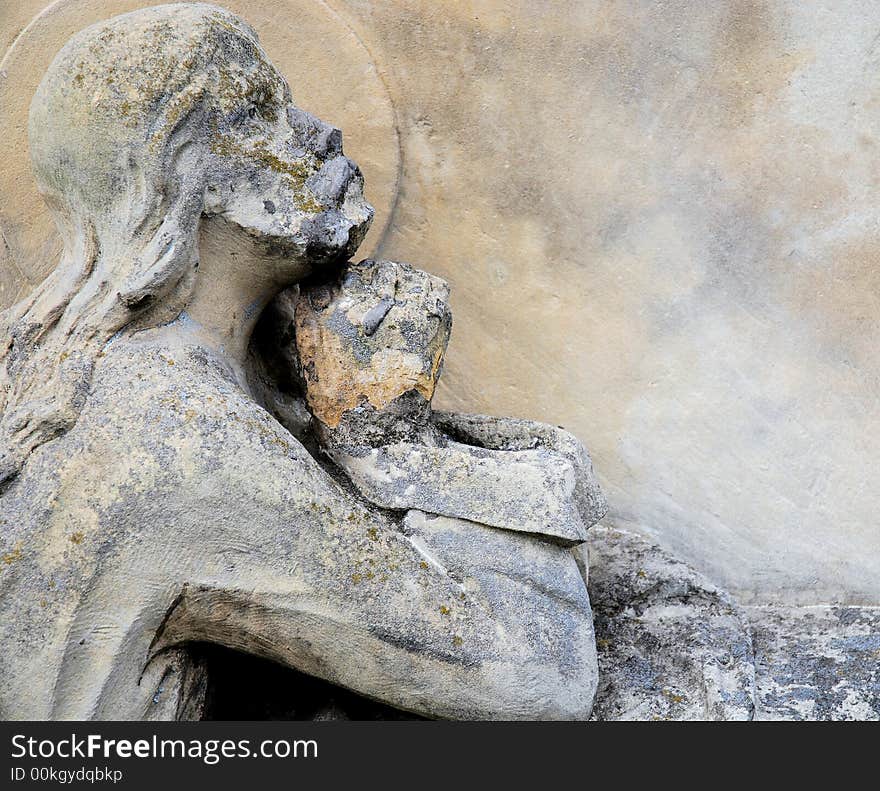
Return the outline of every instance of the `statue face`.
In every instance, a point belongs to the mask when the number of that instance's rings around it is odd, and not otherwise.
[[[293,105],[287,84],[271,65],[263,61],[235,86],[232,98],[219,93],[215,115],[209,122],[210,178],[205,187],[205,213],[218,214],[252,236],[270,257],[288,261],[298,275],[317,265],[351,256],[367,232],[374,211],[363,198],[363,176],[355,163],[343,155],[341,131]]]

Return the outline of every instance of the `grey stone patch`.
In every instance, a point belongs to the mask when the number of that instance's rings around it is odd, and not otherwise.
[[[595,624],[600,681],[592,720],[691,720],[698,719],[823,720],[880,720],[880,606],[737,606],[727,594],[644,538],[600,525],[589,532],[589,542],[572,550],[582,568],[589,563],[588,583]]]
[[[460,603],[465,604],[476,594],[489,603],[506,632],[529,640],[533,652],[519,669],[526,675],[543,675],[551,667],[560,688],[567,690],[568,719],[580,719],[593,703],[597,685],[596,652],[590,603],[578,567],[565,547],[506,530],[488,528],[465,520],[427,514],[417,510],[409,510],[403,520],[403,530],[408,539],[422,552],[428,565],[447,574],[461,584]],[[454,618],[454,610],[444,616]]]
[[[751,636],[744,616],[729,596],[693,570],[641,536],[598,525],[589,531],[589,592],[594,614],[599,670],[599,685],[592,720],[748,720],[754,716],[754,668]]]
[[[586,539],[586,528],[575,506],[573,492],[577,470],[563,456],[541,451],[505,451],[492,456],[479,456],[468,446],[453,443],[441,448],[399,443],[370,450],[366,454],[335,451],[330,455],[343,469],[362,494],[372,502],[385,508],[400,509],[415,507],[433,513],[466,519],[495,527],[553,537],[563,544],[574,545]]]
[[[745,612],[751,624],[756,652],[757,720],[880,720],[880,607],[854,606],[817,606],[801,607],[767,606],[746,608]]]
[[[551,467],[570,467],[572,472],[566,487],[557,479],[544,495],[553,498],[549,492],[554,490],[558,499],[552,501],[552,508],[560,513],[568,509],[576,514],[578,520],[587,528],[595,524],[607,514],[608,506],[593,467],[590,455],[578,439],[562,428],[529,420],[435,411],[431,415],[432,424],[453,447],[467,447],[472,455],[479,457],[479,449],[485,449],[484,458],[503,458],[505,453],[513,457],[518,453],[528,458],[539,459],[545,475]],[[547,526],[553,517],[543,519],[544,528],[536,531],[566,539],[576,537],[579,542],[587,535],[575,530],[568,534],[560,523],[555,530]],[[506,512],[505,504],[498,499],[494,504],[500,513]],[[509,524],[502,523],[498,526],[509,528]]]
[[[366,335],[372,336],[390,310],[395,301],[389,297],[385,297],[365,314],[363,321],[363,327]]]

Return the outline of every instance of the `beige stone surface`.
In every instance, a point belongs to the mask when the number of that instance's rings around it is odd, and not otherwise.
[[[880,455],[878,329],[880,298],[877,231],[879,106],[877,2],[635,2],[428,2],[420,1],[240,2],[225,5],[248,16],[292,84],[297,103],[344,128],[347,152],[362,165],[378,218],[363,252],[412,262],[449,280],[456,321],[437,404],[451,408],[510,414],[561,423],[587,443],[609,498],[612,522],[650,535],[745,600],[880,602],[880,494],[874,469]],[[58,244],[46,229],[24,162],[23,115],[39,73],[68,34],[94,20],[139,4],[114,0],[59,0],[34,23],[46,0],[27,0],[0,7],[0,46],[15,44],[0,66],[0,132],[5,140],[0,182],[0,224],[5,238],[0,277],[0,305],[9,304],[25,282],[45,271]],[[294,40],[313,60],[284,59]],[[338,70],[332,85],[324,84],[330,63]]]

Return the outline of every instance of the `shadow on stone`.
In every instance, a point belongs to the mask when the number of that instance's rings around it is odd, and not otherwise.
[[[209,680],[204,719],[233,721],[252,720],[293,720],[305,721],[338,720],[421,720],[418,716],[376,702],[343,688],[263,659],[214,645],[201,644],[196,647],[206,663]]]

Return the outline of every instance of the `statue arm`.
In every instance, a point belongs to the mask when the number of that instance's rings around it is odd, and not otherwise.
[[[203,513],[191,516],[209,521],[215,547],[198,578],[189,582],[168,614],[153,650],[192,640],[206,640],[269,658],[398,707],[432,717],[472,719],[580,718],[589,712],[594,692],[592,630],[588,600],[570,554],[550,545],[533,548],[507,545],[511,534],[469,524],[465,535],[450,540],[448,527],[434,527],[428,518],[416,526],[398,525],[350,495],[278,427],[277,444],[248,442],[207,480],[200,475]],[[474,540],[474,530],[491,532],[500,549],[486,557],[490,567],[497,556],[513,566],[482,573],[461,559],[461,547]],[[560,567],[565,574],[575,569],[567,592],[549,591],[546,580],[558,576]],[[478,545],[463,555],[478,555],[483,542],[477,534]],[[547,628],[562,639],[546,644]]]
[[[428,442],[395,441],[375,446],[330,443],[325,450],[367,500],[381,507],[400,510],[410,508],[468,520],[500,528],[545,536],[558,543],[571,546],[586,540],[586,530],[605,515],[607,507],[586,450],[574,436],[556,427],[531,421],[441,412],[434,412],[431,418],[440,441]]]
[[[585,527],[589,528],[603,518],[609,509],[589,454],[581,442],[571,433],[560,427],[531,420],[439,411],[433,411],[432,422],[440,431],[461,443],[490,450],[505,452],[510,451],[541,450],[564,459],[571,465],[576,480],[572,499]]]

